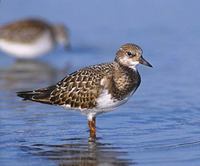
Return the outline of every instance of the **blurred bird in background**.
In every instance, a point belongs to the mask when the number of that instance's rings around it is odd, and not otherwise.
[[[63,45],[64,47],[69,48],[70,45],[69,40],[69,34],[68,30],[65,25],[59,24],[52,24],[40,19],[30,18],[31,19],[26,19],[13,22],[14,23],[9,23],[0,27],[0,50],[1,50],[17,58],[24,59],[30,59],[38,57],[43,55],[47,53],[53,49],[57,44]]]

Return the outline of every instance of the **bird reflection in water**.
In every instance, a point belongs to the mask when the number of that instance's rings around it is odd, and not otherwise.
[[[22,88],[24,89],[34,87],[38,85],[51,83],[49,84],[51,84],[56,82],[57,80],[58,71],[52,66],[50,64],[36,60],[31,60],[18,59],[16,62],[7,68],[5,69],[0,69],[0,77],[4,79],[1,80],[4,80],[4,85],[2,86],[6,89],[13,89],[11,90]]]
[[[59,166],[126,166],[135,164],[130,160],[126,158],[127,154],[128,153],[121,151],[123,150],[118,147],[114,147],[110,144],[106,144],[97,142],[88,142],[83,139],[77,138],[73,138],[75,139],[65,139],[64,142],[71,142],[69,143],[58,145],[52,145],[36,144],[29,146],[22,146],[21,149],[26,151],[30,154],[42,157],[47,158],[54,161]]]

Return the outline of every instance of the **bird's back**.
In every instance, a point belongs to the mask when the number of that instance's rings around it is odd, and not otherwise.
[[[108,77],[112,74],[114,67],[113,63],[109,63],[105,64],[96,65],[88,67],[87,67],[70,74],[70,75],[66,77],[62,80],[57,83],[56,85],[32,91],[18,92],[18,95],[26,100],[30,100],[43,103],[49,104],[60,105],[64,106],[68,108],[88,109],[92,109],[97,106],[97,100],[96,100],[101,93],[104,87],[102,87],[100,82],[104,77]]]
[[[0,39],[2,39],[14,42],[24,42],[26,43],[30,41],[30,40],[33,41],[33,40],[38,38],[38,36],[42,34],[45,30],[50,29],[50,26],[45,22],[41,20],[31,19],[27,19],[29,20],[23,20],[12,23],[10,23],[1,27],[0,28]]]

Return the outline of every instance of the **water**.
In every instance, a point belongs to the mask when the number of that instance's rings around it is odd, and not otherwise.
[[[49,1],[45,0],[40,2],[36,1],[18,0],[14,1],[9,0],[0,2],[0,23],[4,23],[14,19],[30,16],[41,16],[53,22],[65,22],[71,30],[71,35],[73,50],[66,53],[61,47],[26,66],[1,52],[0,71],[0,161],[2,166],[18,165],[22,166],[45,165],[151,165],[185,165],[196,166],[200,164],[200,105],[200,95],[199,55],[200,49],[199,45],[200,25],[198,20],[200,3],[196,1],[184,1],[180,0],[172,1],[150,1],[146,0],[138,1],[127,0],[123,1],[112,0],[108,1]],[[86,117],[82,116],[76,112],[66,111],[61,108],[30,102],[23,102],[15,96],[16,91],[42,87],[52,84],[74,70],[84,66],[112,60],[118,47],[124,42],[135,42],[143,47],[144,57],[155,67],[151,69],[140,65],[139,70],[142,77],[142,84],[128,103],[120,107],[116,111],[101,115],[97,119],[97,143],[88,143],[88,131]]]

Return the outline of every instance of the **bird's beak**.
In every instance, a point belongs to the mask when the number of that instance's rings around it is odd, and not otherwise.
[[[139,60],[139,63],[150,67],[154,67],[152,65],[141,56]]]

